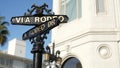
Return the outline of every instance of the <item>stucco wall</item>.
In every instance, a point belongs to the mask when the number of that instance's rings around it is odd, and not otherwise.
[[[118,0],[106,0],[107,2],[106,7],[107,5],[107,9],[105,13],[101,14],[97,14],[96,11],[96,6],[95,1],[97,0],[82,0],[82,17],[78,19],[76,19],[72,21],[65,24],[61,24],[61,25],[57,27],[52,30],[52,39],[53,43],[55,40],[56,44],[56,50],[60,50],[61,52],[61,57],[63,58],[63,62],[68,58],[72,56],[78,58],[80,61],[83,67],[84,68],[120,68],[120,57],[119,59],[120,52],[119,47],[120,47],[119,43],[120,37],[120,16],[120,1]],[[53,0],[53,12],[54,10],[56,14],[59,14],[60,12],[59,4],[59,0]]]

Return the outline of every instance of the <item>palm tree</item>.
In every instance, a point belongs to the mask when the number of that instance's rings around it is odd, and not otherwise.
[[[6,43],[7,39],[7,34],[8,36],[9,32],[6,26],[7,24],[8,26],[8,22],[3,22],[4,17],[0,17],[0,46],[2,46]]]

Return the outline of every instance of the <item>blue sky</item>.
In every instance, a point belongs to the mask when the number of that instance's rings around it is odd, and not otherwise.
[[[27,31],[31,28],[34,26],[26,26],[16,25],[12,25],[10,21],[11,17],[16,16],[23,16],[26,11],[27,13],[27,9],[31,7],[32,4],[40,5],[39,6],[44,4],[44,3],[48,4],[49,8],[52,9],[52,0],[0,0],[0,16],[4,16],[5,17],[4,21],[6,21],[10,23],[10,26],[9,24],[8,28],[10,32],[10,35],[8,37],[8,41],[13,40],[11,39],[17,38],[21,40],[22,38],[22,34]],[[27,44],[26,54],[26,58],[28,58],[32,59],[32,54],[30,52],[32,48],[33,44],[32,46],[28,40],[26,40]],[[6,46],[0,47],[0,50],[7,50],[8,46],[8,42],[4,45]],[[46,42],[45,47],[50,41],[50,35],[49,33],[48,38]]]

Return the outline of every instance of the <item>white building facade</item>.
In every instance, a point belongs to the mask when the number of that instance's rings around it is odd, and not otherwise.
[[[16,39],[17,38],[14,39],[10,41],[9,40],[8,49],[8,54],[17,56],[21,57],[25,57],[26,55],[26,42],[22,40]]]
[[[2,53],[4,52],[0,51],[0,68],[33,68],[32,60],[30,59],[25,58],[13,55],[8,54],[6,53]]]
[[[56,46],[55,50],[60,50],[61,52],[61,56],[63,60],[62,63],[62,68],[120,68],[120,0],[53,0],[53,11],[56,12],[54,13],[59,15],[63,14],[68,15],[69,19],[69,22],[64,24],[61,24],[57,27],[52,30],[52,42],[54,42],[55,40]]]

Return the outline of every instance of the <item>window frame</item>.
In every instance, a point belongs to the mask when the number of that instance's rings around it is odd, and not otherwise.
[[[79,1],[79,0],[76,0],[76,15],[74,19],[71,20],[69,20],[72,21],[72,20],[78,19],[82,17],[82,0]],[[67,5],[66,5],[67,3],[66,2],[67,0],[60,0],[60,14],[64,14],[65,15],[67,14],[66,8],[67,9]],[[64,3],[64,6],[63,6],[64,8],[63,8],[63,11],[62,11],[62,3]],[[81,3],[81,6],[79,7],[79,2]],[[81,12],[79,12],[79,9],[81,9]],[[62,12],[63,12],[63,13]],[[80,15],[79,15],[80,14]]]
[[[104,7],[103,5],[104,11],[101,11],[99,5],[100,4],[102,4],[98,2],[100,1],[96,0],[95,0],[96,2],[96,14],[99,15],[106,15],[107,13],[107,0],[103,0],[103,1]],[[100,10],[100,11],[99,12],[99,10]]]

